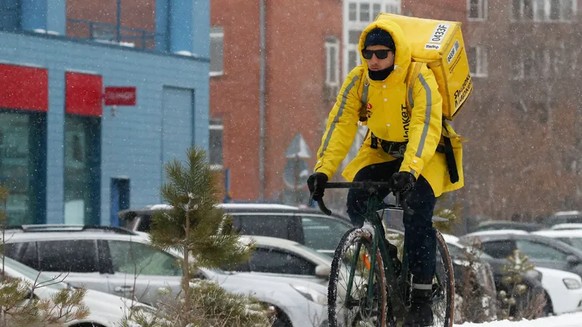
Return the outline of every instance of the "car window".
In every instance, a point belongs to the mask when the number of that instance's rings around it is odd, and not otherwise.
[[[42,271],[65,272],[73,272],[82,273],[99,272],[97,242],[94,240],[65,240],[63,241],[38,241],[37,245],[38,247],[39,266],[38,270]]]
[[[483,252],[495,258],[506,258],[512,255],[515,248],[514,242],[511,240],[498,240],[500,241],[495,241],[483,242],[481,245]]]
[[[293,216],[277,215],[269,214],[271,215],[237,215],[238,220],[233,219],[234,227],[238,230],[241,235],[259,235],[275,237],[287,239],[296,240],[295,229],[292,224]]]
[[[4,245],[4,253],[7,257],[11,258],[37,270],[39,270],[39,263],[36,248],[36,242],[22,242],[20,243],[9,243]]]
[[[182,273],[177,260],[171,255],[153,247],[142,243],[122,241],[108,241],[114,273],[125,273],[137,275],[172,276],[180,276]]]
[[[564,242],[580,250],[582,250],[582,238],[574,237],[566,237],[562,238],[559,238],[559,240]]]
[[[315,275],[315,264],[295,255],[294,254],[274,249],[261,248],[257,248],[253,253],[249,262],[250,270],[254,272],[263,272],[287,274],[308,275]]]
[[[533,241],[525,240],[517,240],[516,243],[518,249],[523,253],[529,257],[533,259],[547,260],[556,261],[565,261],[568,254],[564,252],[545,244]]]
[[[301,216],[304,234],[304,245],[314,249],[335,250],[341,238],[345,233],[345,232],[351,228],[351,224],[333,219],[330,219],[326,217],[310,216]]]

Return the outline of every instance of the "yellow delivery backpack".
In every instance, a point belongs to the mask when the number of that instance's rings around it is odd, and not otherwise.
[[[461,22],[425,19],[386,13],[382,13],[377,16],[376,20],[386,19],[397,23],[402,29],[411,47],[412,53],[412,61],[424,63],[433,71],[438,85],[439,92],[443,99],[442,109],[444,118],[452,120],[469,96],[473,88],[469,65],[461,30]]]

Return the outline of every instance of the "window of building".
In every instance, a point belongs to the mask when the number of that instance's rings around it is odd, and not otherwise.
[[[38,223],[44,223],[45,211],[45,199],[44,195],[46,183],[46,113],[41,113],[16,110],[0,112],[0,187],[5,188],[8,193],[4,209],[7,216],[9,225],[14,225]]]
[[[100,208],[100,143],[101,137],[100,118],[96,117],[67,114],[65,118],[65,139],[64,186],[65,208],[65,223],[72,224],[99,224]]]
[[[487,0],[468,0],[468,18],[472,20],[483,20],[487,19]]]
[[[223,133],[224,127],[221,119],[211,119],[209,123],[209,162],[212,170],[219,170],[223,168]]]
[[[325,83],[328,93],[330,99],[335,98],[339,89],[339,83],[340,85],[339,76],[339,40],[335,37],[328,37],[325,42],[326,58],[326,66],[325,73],[326,71]]]
[[[475,77],[488,77],[488,68],[487,49],[482,46],[478,46],[474,47],[468,47],[468,55],[470,70],[471,74]]]
[[[562,21],[565,22],[572,21],[573,17],[576,12],[576,1],[572,0],[512,0],[512,18],[516,21],[525,21],[548,22]]]
[[[359,37],[363,29],[378,16],[381,11],[392,13],[399,14],[401,10],[401,0],[350,0],[344,2],[344,21],[348,23],[344,25],[343,37],[345,46],[342,53],[343,59],[343,68],[344,76],[352,69],[360,63],[359,52],[358,48]]]
[[[223,50],[224,44],[224,32],[222,27],[211,27],[210,36],[210,76],[220,76],[224,74],[223,60],[224,56]]]

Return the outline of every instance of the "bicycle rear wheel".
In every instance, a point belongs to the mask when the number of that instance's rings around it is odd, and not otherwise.
[[[349,231],[343,236],[334,254],[330,275],[328,290],[328,318],[330,327],[386,326],[387,299],[385,278],[383,261],[379,249],[372,253],[372,236],[369,231],[357,228]],[[371,258],[375,258],[373,266],[371,262]]]
[[[435,326],[443,326],[448,327],[453,326],[454,312],[454,274],[453,267],[446,243],[442,235],[439,231],[436,231],[437,241],[436,266],[435,279],[433,286],[432,307],[434,323]]]

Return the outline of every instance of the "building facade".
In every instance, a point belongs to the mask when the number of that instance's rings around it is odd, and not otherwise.
[[[379,10],[426,18],[461,21],[475,87],[473,93],[453,124],[466,139],[464,155],[466,187],[444,197],[439,203],[458,210],[462,217],[485,216],[497,219],[535,219],[559,210],[581,209],[582,205],[582,142],[581,115],[577,87],[580,74],[580,8],[578,0],[449,0],[437,2],[402,0],[299,1],[284,5],[261,1],[232,2],[224,0],[212,0],[211,24],[220,42],[220,65],[211,81],[211,113],[223,135],[219,145],[223,152],[222,168],[228,172],[226,186],[231,199],[237,201],[280,201],[304,204],[304,195],[289,197],[283,196],[290,190],[299,185],[312,169],[314,157],[335,92],[348,72],[359,60],[355,46],[361,30]],[[293,155],[304,161],[293,166]],[[339,62],[339,66],[329,67],[330,62]],[[354,152],[361,142],[355,140]],[[309,151],[299,151],[304,144]]]
[[[185,158],[187,149],[194,146],[208,149],[209,3],[201,1],[150,1],[150,6],[139,7],[145,15],[137,15],[129,2],[118,1],[119,7],[102,8],[92,1],[15,0],[2,2],[0,6],[0,88],[0,185],[9,191],[6,209],[9,224],[52,223],[117,224],[117,211],[124,208],[161,202],[160,190],[164,177],[164,164],[172,160]],[[149,14],[150,20],[144,25],[134,25]]]

